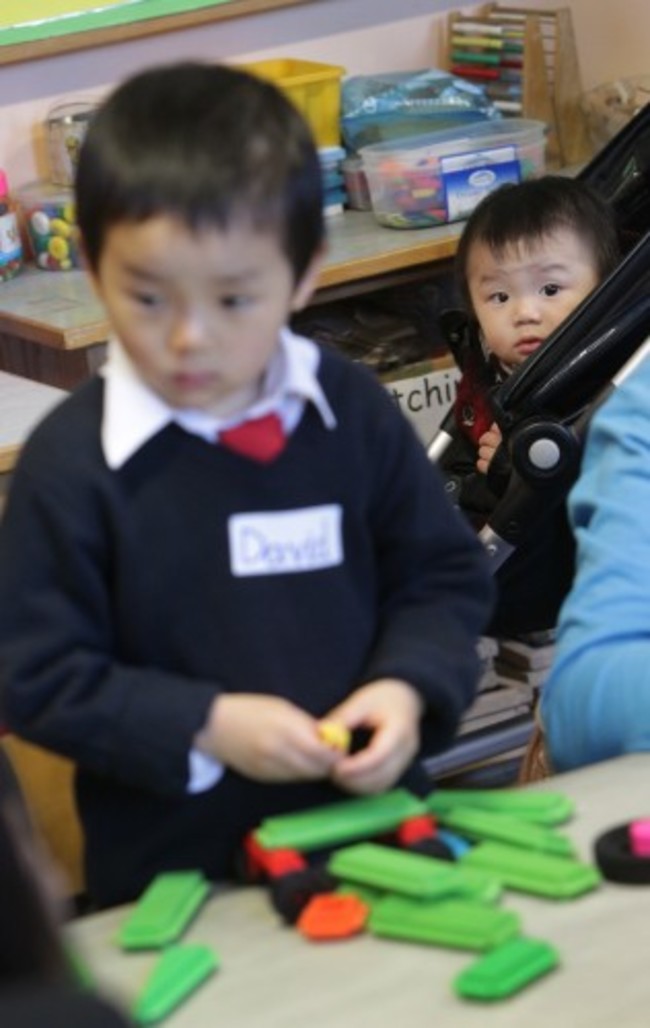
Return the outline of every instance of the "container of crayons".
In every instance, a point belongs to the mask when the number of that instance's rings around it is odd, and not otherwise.
[[[465,219],[483,197],[505,182],[516,182],[543,174],[545,167],[545,123],[529,119],[506,118],[488,122],[482,121],[446,130],[363,147],[360,152],[370,192],[373,212],[379,224],[395,228],[414,228],[440,225]]]

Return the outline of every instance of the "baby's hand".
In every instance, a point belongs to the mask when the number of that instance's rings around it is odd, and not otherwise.
[[[356,753],[342,757],[331,766],[330,777],[340,787],[349,792],[363,794],[377,793],[392,787],[411,762],[419,747],[419,725],[423,704],[418,692],[406,682],[395,679],[382,679],[361,687],[327,715],[328,719],[339,723],[351,730],[358,728],[370,729],[371,735],[368,745]]]
[[[328,776],[336,762],[341,759],[341,753],[323,741],[318,730],[318,721],[286,699],[264,695],[246,694],[222,694],[213,703],[207,723],[194,739],[196,747],[215,758],[221,763],[255,780],[269,782],[283,782],[320,779]]]
[[[478,450],[477,469],[480,473],[486,474],[496,451],[502,443],[502,434],[497,424],[493,423],[489,429],[480,437]]]

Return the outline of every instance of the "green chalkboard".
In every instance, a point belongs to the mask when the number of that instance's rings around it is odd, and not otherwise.
[[[305,3],[311,0],[123,0],[102,5],[102,0],[80,0],[76,9],[60,16],[48,17],[31,21],[24,14],[29,5],[17,0],[13,5],[17,13],[11,25],[5,13],[0,23],[0,64],[10,63],[170,31]],[[4,5],[6,10],[12,6]]]

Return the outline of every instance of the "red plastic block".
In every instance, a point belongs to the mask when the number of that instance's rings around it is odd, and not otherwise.
[[[430,815],[420,815],[406,820],[401,823],[396,832],[396,838],[400,845],[407,847],[412,845],[425,839],[431,838],[435,835],[437,826],[434,818]]]
[[[269,850],[260,845],[251,832],[246,838],[244,843],[247,865],[247,873],[252,880],[256,880],[263,876],[274,878],[305,869],[307,865],[305,858],[296,850],[286,849]]]

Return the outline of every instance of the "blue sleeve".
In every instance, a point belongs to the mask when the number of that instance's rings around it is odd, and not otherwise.
[[[557,658],[542,695],[541,712],[552,762],[559,771],[634,751],[650,750],[650,360],[646,360],[608,400],[594,418],[588,436],[581,476],[569,497],[569,510],[579,552],[575,583],[560,613]]]

